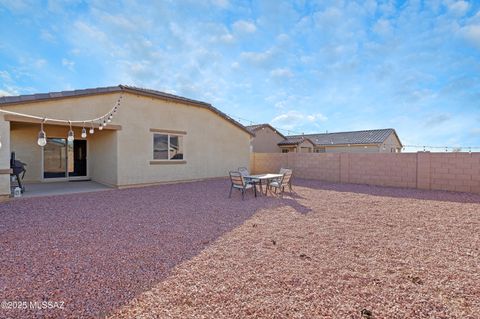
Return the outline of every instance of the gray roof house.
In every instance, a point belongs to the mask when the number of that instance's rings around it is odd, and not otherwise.
[[[315,152],[400,152],[403,146],[395,130],[391,128],[382,129],[355,131],[328,133],[308,134],[287,136],[285,140],[281,141],[278,145],[282,150],[282,152],[287,152],[292,151],[292,145],[296,145],[305,140],[310,141],[313,145],[312,151]]]

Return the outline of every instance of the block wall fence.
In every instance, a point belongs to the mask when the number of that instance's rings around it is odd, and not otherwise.
[[[420,152],[416,153],[251,153],[251,171],[256,174],[270,172],[276,172],[282,167],[294,169],[294,177],[344,183],[366,184],[384,186],[414,188],[430,190],[439,190],[480,193],[480,153],[441,153]]]

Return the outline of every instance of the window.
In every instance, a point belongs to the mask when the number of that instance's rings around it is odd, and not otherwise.
[[[287,149],[282,149],[282,153],[287,153],[290,151]]]
[[[319,148],[315,149],[315,152],[318,153],[325,153],[326,151],[325,147],[321,147],[323,148]]]
[[[153,137],[153,160],[183,160],[184,158],[183,136],[170,134],[161,134],[155,133]]]

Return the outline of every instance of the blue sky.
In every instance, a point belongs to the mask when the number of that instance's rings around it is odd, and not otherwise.
[[[404,144],[464,146],[480,146],[480,1],[245,1],[218,0],[202,1],[114,1],[0,1],[0,95],[12,95],[126,84],[156,89],[209,102],[226,113],[258,123],[268,122],[278,127],[298,132],[328,132],[394,127]]]

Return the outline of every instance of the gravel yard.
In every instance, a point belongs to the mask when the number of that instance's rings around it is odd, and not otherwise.
[[[282,198],[252,198],[251,193],[242,203],[238,191],[228,200],[228,182],[223,180],[20,200],[0,205],[0,268],[0,300],[65,301],[65,308],[38,311],[0,310],[0,317],[62,317],[161,318],[447,318],[477,318],[480,311],[480,196],[474,195],[325,183],[314,181],[296,180],[295,193]]]

